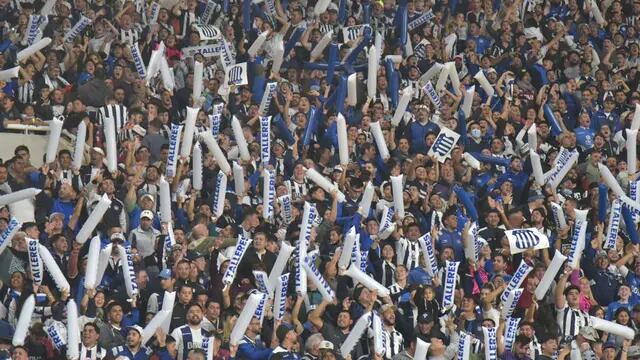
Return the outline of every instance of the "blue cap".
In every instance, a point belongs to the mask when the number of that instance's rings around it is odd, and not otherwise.
[[[172,277],[172,271],[169,269],[165,269],[161,271],[158,276],[162,279],[171,279]]]

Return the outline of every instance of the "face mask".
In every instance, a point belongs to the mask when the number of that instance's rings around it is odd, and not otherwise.
[[[481,130],[476,128],[471,130],[471,136],[475,138],[480,138],[481,136]]]

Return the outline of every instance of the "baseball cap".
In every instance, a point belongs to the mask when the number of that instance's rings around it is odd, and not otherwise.
[[[615,343],[613,342],[606,342],[603,346],[603,350],[605,350],[609,348],[611,348],[617,351],[617,347]]]
[[[65,216],[63,213],[59,212],[54,212],[48,216],[48,220],[51,221],[56,217],[61,217],[63,220]]]
[[[172,277],[172,271],[169,269],[163,269],[159,274],[158,276],[162,279],[171,279]]]
[[[196,251],[188,251],[187,255],[187,259],[191,261],[195,261],[196,259],[203,258],[204,256],[204,255]]]
[[[153,212],[152,212],[149,210],[145,210],[141,212],[140,219],[147,218],[151,220],[153,220],[154,217]]]
[[[150,199],[150,200],[155,202],[155,200],[154,196],[148,193],[145,193],[145,194],[141,196],[141,200],[146,199]]]
[[[628,348],[627,358],[632,357],[636,358],[640,357],[640,346],[636,345],[633,345]]]
[[[427,313],[424,313],[419,316],[418,322],[424,324],[429,323],[434,321],[433,317],[431,314]]]
[[[113,233],[110,238],[112,242],[115,241],[120,241],[124,242],[126,240],[123,234],[121,233]]]
[[[322,341],[321,341],[319,346],[319,350],[334,350],[334,345],[330,341],[324,340]]]
[[[539,190],[533,190],[529,192],[528,197],[528,202],[532,202],[538,200],[544,200],[545,198],[541,191]]]
[[[133,330],[137,331],[140,335],[142,335],[143,329],[141,326],[137,325],[132,325],[128,327],[127,326],[127,330]]]
[[[93,147],[92,149],[93,151],[98,153],[102,155],[103,156],[105,156],[105,154],[103,150],[99,147]]]
[[[597,341],[598,335],[596,331],[593,327],[589,326],[587,326],[580,328],[579,333],[579,335],[580,335],[586,339],[586,340],[594,342]]]

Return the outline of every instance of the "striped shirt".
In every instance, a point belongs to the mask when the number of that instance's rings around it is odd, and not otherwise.
[[[177,360],[186,360],[190,350],[202,348],[203,338],[211,336],[208,332],[198,326],[198,329],[193,329],[188,325],[184,325],[174,329],[171,335],[176,341],[176,347],[178,351]]]
[[[404,238],[399,239],[396,244],[397,264],[403,264],[406,268],[410,270],[414,268],[419,266],[420,249],[418,241],[411,241],[403,237]]]
[[[309,185],[306,179],[301,183],[297,183],[293,178],[285,183],[292,197],[292,201],[302,200],[307,194],[309,189]]]
[[[32,80],[28,80],[30,81],[27,81],[21,86],[17,89],[17,100],[22,104],[32,104],[34,101],[34,90],[35,88],[34,83]]]
[[[140,28],[136,26],[136,27],[126,30],[121,28],[118,37],[120,41],[120,42],[132,45],[140,40],[140,36],[141,32]]]
[[[404,340],[402,334],[394,328],[390,330],[386,329],[383,330],[382,335],[384,339],[385,350],[384,359],[391,360],[394,356],[398,354],[404,350]]]
[[[104,119],[109,118],[113,119],[115,127],[116,137],[122,128],[125,127],[128,117],[128,110],[124,105],[112,104],[101,107],[99,110],[98,122],[100,126],[104,126]]]
[[[107,350],[103,348],[96,344],[95,346],[87,348],[85,345],[81,344],[80,347],[80,353],[79,360],[100,360],[104,359],[107,355]]]
[[[570,308],[566,303],[564,309],[557,309],[557,323],[561,330],[563,338],[570,341],[576,336],[581,328],[589,325],[589,315],[585,312],[581,310]]]

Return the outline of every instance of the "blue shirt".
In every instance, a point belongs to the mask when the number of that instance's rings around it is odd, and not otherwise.
[[[439,133],[440,129],[438,125],[429,121],[424,125],[417,121],[413,121],[407,129],[406,135],[408,135],[411,143],[411,147],[410,149],[411,153],[426,153],[428,149],[427,148],[425,143],[425,139],[426,135],[430,132]]]
[[[239,345],[237,354],[237,358],[241,359],[258,360],[264,360],[268,359],[271,354],[273,350],[265,347],[261,340],[257,339],[256,340],[252,340],[245,335],[241,341]]]
[[[576,137],[576,141],[579,146],[584,149],[587,150],[592,148],[594,144],[594,136],[595,132],[589,128],[579,127],[574,130]]]
[[[442,249],[446,247],[450,247],[454,249],[456,261],[464,261],[465,257],[464,252],[464,247],[461,232],[455,231],[450,231],[444,227],[441,232],[438,238],[436,245],[438,251],[442,251]]]
[[[67,227],[70,219],[74,211],[75,205],[73,202],[67,201],[63,201],[59,199],[55,199],[52,206],[51,213],[59,212],[64,214],[64,226]]]
[[[114,358],[120,356],[124,356],[132,360],[148,360],[153,352],[149,349],[143,346],[134,355],[129,348],[125,346],[119,346],[112,349],[111,352]]]
[[[508,179],[512,182],[513,186],[517,191],[513,192],[521,192],[525,187],[528,182],[529,175],[521,171],[520,172],[516,172],[509,170],[499,177],[498,183],[504,182],[503,181]]]

